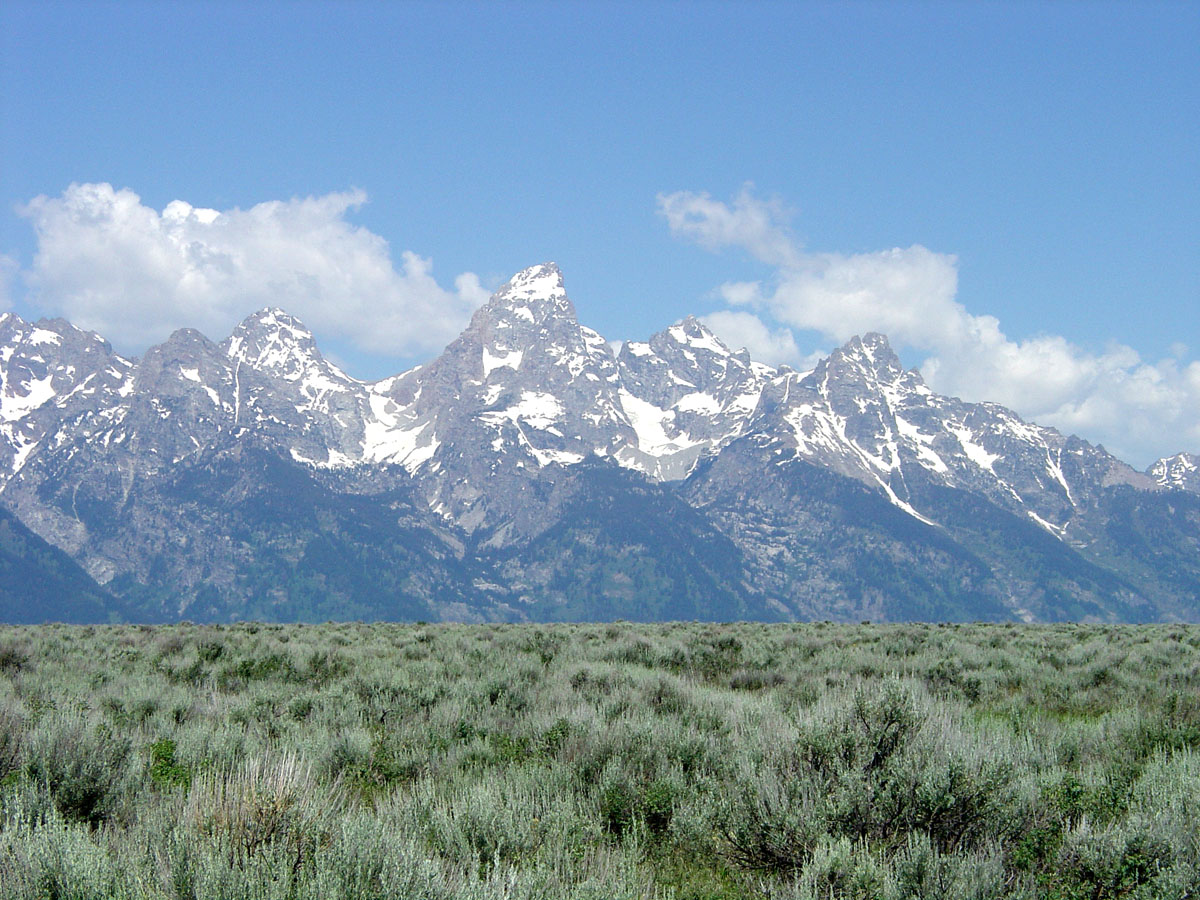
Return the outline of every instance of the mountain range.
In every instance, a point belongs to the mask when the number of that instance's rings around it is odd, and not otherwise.
[[[856,336],[807,373],[764,365],[729,347],[691,316],[644,341],[615,346],[579,322],[557,267],[550,262],[521,271],[476,312],[466,330],[434,361],[378,382],[357,381],[324,357],[304,324],[278,308],[256,311],[219,344],[187,328],[135,359],[120,357],[104,339],[58,318],[29,323],[10,313],[0,316],[0,620],[94,621],[405,619],[440,620],[757,619],[1200,621],[1200,457],[1181,453],[1138,472],[1097,445],[1027,422],[1002,406],[940,396],[901,363],[882,334]]]

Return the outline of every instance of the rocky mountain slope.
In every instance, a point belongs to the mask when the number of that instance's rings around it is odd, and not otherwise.
[[[149,620],[265,618],[553,619],[756,618],[1200,620],[1200,482],[1196,457],[1181,453],[1139,473],[1095,445],[1024,421],[1006,408],[936,395],[875,333],[853,339],[807,373],[771,368],[730,349],[693,317],[615,351],[599,334],[579,323],[557,267],[546,263],[520,272],[476,312],[464,333],[427,365],[374,383],[355,380],[324,359],[307,328],[280,309],[253,313],[221,344],[184,329],[137,360],[122,359],[103,339],[57,319],[29,324],[10,313],[0,317],[0,506],[85,569],[112,614]]]

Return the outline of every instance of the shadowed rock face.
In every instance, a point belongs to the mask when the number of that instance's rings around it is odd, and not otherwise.
[[[1200,469],[1196,457],[1180,453],[1140,473],[1088,442],[1023,421],[1006,408],[936,395],[877,333],[854,338],[806,373],[771,368],[729,348],[692,316],[618,352],[577,318],[557,265],[546,263],[519,272],[474,314],[468,328],[431,363],[375,383],[358,382],[324,359],[304,324],[278,308],[256,311],[219,345],[185,328],[135,361],[121,358],[103,339],[58,319],[29,324],[11,314],[0,315],[0,501],[34,532],[72,556],[94,579],[148,614],[217,617],[335,615],[339,604],[366,617],[587,618],[656,616],[1022,618],[1199,618],[1200,609]]]

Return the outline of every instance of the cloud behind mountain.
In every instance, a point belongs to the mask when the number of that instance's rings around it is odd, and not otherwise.
[[[868,331],[885,331],[896,344],[923,355],[922,372],[935,390],[970,400],[990,400],[1010,406],[1024,416],[1099,441],[1123,457],[1144,465],[1170,447],[1200,447],[1200,362],[1170,357],[1150,362],[1116,339],[1099,354],[1077,346],[1062,336],[1042,334],[1020,340],[1008,336],[995,316],[971,313],[959,299],[957,257],[918,245],[853,254],[808,251],[791,236],[786,208],[777,200],[760,198],[747,186],[727,203],[702,192],[680,191],[658,196],[658,209],[674,235],[714,252],[737,247],[774,270],[767,282],[726,282],[715,290],[728,308],[707,317],[713,328],[732,342],[749,338],[765,362],[792,362],[799,353],[790,332],[811,330],[836,343]]]
[[[476,275],[462,272],[447,289],[434,280],[431,260],[405,250],[396,264],[386,240],[347,218],[367,200],[365,193],[357,190],[257,204],[247,209],[212,210],[175,199],[160,212],[147,206],[133,190],[97,183],[71,185],[58,197],[37,196],[22,208],[37,233],[36,255],[25,278],[37,307],[108,335],[121,348],[139,350],[184,325],[222,334],[254,308],[282,305],[302,316],[324,335],[346,339],[365,352],[406,356],[435,354],[464,327],[473,309],[488,298]]]

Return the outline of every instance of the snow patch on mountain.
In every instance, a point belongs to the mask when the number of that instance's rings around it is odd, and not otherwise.
[[[622,408],[637,436],[637,450],[652,456],[661,456],[673,454],[702,442],[693,439],[674,424],[675,411],[662,409],[635,396],[623,387],[619,392]]]
[[[563,450],[543,449],[532,446],[522,432],[522,438],[540,467],[544,467],[551,464],[564,465],[573,465],[583,461],[586,457],[581,453]]]
[[[56,346],[61,345],[63,337],[55,332],[35,326],[29,333],[28,340],[31,344],[36,345],[50,344]]]
[[[482,354],[483,375],[485,379],[497,368],[507,367],[515,371],[519,369],[524,354],[522,350],[516,350],[494,354],[487,347],[483,347]]]
[[[526,424],[544,431],[560,420],[564,410],[562,402],[552,394],[540,391],[525,390],[521,394],[518,402],[503,410],[483,413],[478,417],[483,421],[490,422],[505,420],[520,424]]]
[[[1147,473],[1155,482],[1164,488],[1186,490],[1200,493],[1200,456],[1187,453],[1181,453],[1160,459],[1150,466]]]
[[[956,437],[966,456],[972,463],[994,474],[994,464],[1001,455],[989,453],[981,444],[977,443],[975,434],[968,428],[959,426],[949,425],[948,430]]]
[[[1026,510],[1026,514],[1039,525],[1060,539],[1064,539],[1066,534],[1066,529],[1062,526],[1057,526],[1038,515],[1034,510]]]
[[[922,432],[919,427],[911,423],[898,413],[894,418],[899,434],[915,450],[917,462],[932,471],[940,474],[949,472],[949,467],[933,447],[935,436]]]
[[[14,386],[5,382],[3,394],[0,398],[0,417],[7,422],[22,419],[55,397],[56,393],[53,384],[54,379],[51,374],[39,379],[32,378]]]
[[[682,411],[698,413],[712,416],[722,411],[722,405],[713,395],[704,392],[699,391],[685,395],[677,401],[674,408]]]

